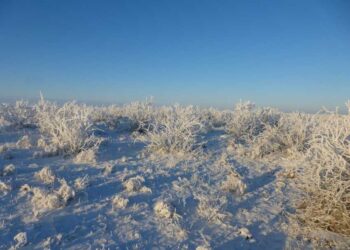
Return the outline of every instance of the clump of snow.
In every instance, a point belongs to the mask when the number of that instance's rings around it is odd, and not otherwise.
[[[157,216],[162,218],[166,218],[168,219],[173,218],[174,214],[175,214],[175,210],[173,206],[170,203],[160,200],[156,202],[154,206],[154,211],[156,215]]]
[[[103,169],[103,173],[105,176],[109,175],[113,172],[114,168],[114,165],[113,164],[109,164],[109,163],[105,165]]]
[[[253,238],[252,234],[250,233],[249,229],[248,229],[244,227],[240,228],[238,231],[238,235],[239,235],[247,240],[249,240]]]
[[[149,188],[145,186],[143,186],[142,188],[141,186],[140,192],[143,193],[152,193],[152,192],[151,188]]]
[[[222,189],[228,192],[230,192],[239,195],[243,195],[245,192],[246,188],[246,184],[241,180],[241,176],[238,174],[234,172],[231,172],[227,177],[225,181],[222,184]]]
[[[83,176],[85,177],[80,177],[75,180],[74,182],[74,186],[76,190],[84,190],[89,184],[89,179],[88,175]]]
[[[4,194],[6,195],[10,190],[11,192],[11,188],[10,185],[9,185],[4,182],[0,181],[0,194]]]
[[[131,192],[135,192],[140,191],[145,180],[142,176],[138,176],[127,179],[123,184],[124,188],[125,186],[126,191]]]
[[[31,187],[27,184],[25,184],[21,186],[20,189],[20,196],[24,196],[30,192],[31,191]]]
[[[126,208],[127,204],[128,204],[129,200],[119,195],[117,195],[113,198],[112,203],[113,207],[117,208],[122,209]]]
[[[5,152],[9,149],[7,145],[8,144],[4,144],[0,145],[0,153],[4,153]]]
[[[126,163],[127,161],[127,157],[124,156],[120,158],[120,162],[122,163]]]
[[[28,243],[27,234],[25,232],[21,232],[16,235],[15,234],[14,241],[16,242],[16,246],[15,244],[14,249],[16,249],[24,247]]]
[[[63,235],[61,234],[57,234],[57,235],[46,238],[41,244],[41,247],[44,249],[50,249],[54,248],[55,250],[55,247],[58,247],[62,240]]]
[[[16,169],[14,165],[15,164],[10,164],[6,166],[5,166],[1,174],[1,171],[0,173],[0,177],[1,175],[5,176],[8,176],[14,174],[14,173]]]
[[[48,167],[45,167],[38,172],[35,175],[36,178],[46,184],[51,184],[55,182],[56,178],[56,177],[52,170]]]

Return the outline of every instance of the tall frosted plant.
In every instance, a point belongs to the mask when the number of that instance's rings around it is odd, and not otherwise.
[[[177,105],[170,107],[162,107],[154,116],[150,124],[145,129],[145,135],[140,136],[138,140],[144,141],[147,145],[149,151],[161,153],[188,153],[192,152],[196,149],[198,149],[197,136],[202,126],[198,109],[192,106],[184,107]]]
[[[271,108],[256,108],[254,103],[250,102],[242,102],[242,101],[236,104],[230,120],[226,126],[226,130],[229,134],[233,135],[234,139],[239,142],[246,142],[251,140],[265,130],[266,125],[274,126],[277,122],[279,118],[279,112]]]
[[[36,107],[38,124],[40,129],[44,136],[44,141],[49,145],[45,145],[54,149],[57,153],[70,154],[76,154],[87,149],[97,147],[101,141],[93,135],[93,123],[91,117],[91,109],[84,105],[79,105],[74,102],[69,102],[60,107],[55,104],[45,100],[41,95],[41,99]]]
[[[304,185],[310,196],[306,201],[302,212],[300,216],[308,227],[313,228],[320,228],[342,234],[350,235],[350,115],[341,115],[336,112],[331,114],[319,115],[319,124],[315,130],[310,144],[310,148],[308,154],[311,161],[311,167],[303,173]]]

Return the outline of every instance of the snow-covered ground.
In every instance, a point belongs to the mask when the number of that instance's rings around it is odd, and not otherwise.
[[[200,131],[198,135],[201,150],[194,154],[153,153],[147,150],[147,143],[143,140],[135,140],[134,134],[122,127],[109,127],[99,122],[95,135],[102,141],[89,163],[70,155],[64,154],[45,155],[39,144],[42,132],[36,127],[26,127],[5,126],[0,133],[0,249],[176,249],[310,249],[314,246],[309,239],[295,236],[292,230],[296,223],[291,222],[290,216],[295,210],[295,200],[301,195],[297,185],[298,163],[291,173],[290,161],[283,159],[277,163],[246,160],[236,154],[237,149],[232,144],[232,137],[223,126]]]
[[[177,158],[150,159],[142,155],[143,143],[135,143],[128,132],[105,131],[100,135],[107,139],[100,148],[97,163],[93,165],[74,163],[71,158],[60,157],[38,158],[33,157],[36,147],[27,149],[11,148],[2,154],[1,164],[2,169],[11,164],[15,167],[12,172],[0,177],[2,182],[6,183],[11,189],[1,194],[0,221],[1,230],[0,239],[0,248],[5,249],[18,244],[13,238],[19,233],[26,233],[28,248],[38,248],[91,249],[116,248],[124,249],[177,248],[194,249],[198,247],[218,249],[282,249],[291,240],[284,230],[287,222],[283,212],[288,206],[287,189],[282,190],[278,189],[276,179],[282,167],[252,166],[239,165],[226,151],[226,137],[221,129],[202,136],[207,143],[206,153],[195,158],[177,161]],[[31,202],[32,196],[29,192],[21,191],[21,187],[27,185],[31,188],[41,188],[51,192],[60,188],[59,179],[64,179],[75,191],[75,196],[68,201],[67,205],[38,215],[34,214]],[[236,171],[241,175],[247,189],[241,194],[222,188],[223,183],[227,180],[232,170]],[[0,143],[15,143],[25,135],[34,138],[38,132],[34,129],[24,129],[0,134]],[[53,183],[45,183],[35,175],[47,166],[56,178]],[[160,215],[155,208],[156,202],[164,202],[169,215]],[[75,185],[79,178],[88,180],[86,186],[79,188]],[[137,185],[126,186],[134,179]],[[120,199],[124,199],[125,203],[120,205]]]

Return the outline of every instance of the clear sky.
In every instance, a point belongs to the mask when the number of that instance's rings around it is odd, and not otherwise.
[[[268,105],[291,109],[314,109],[324,105],[330,106],[341,105],[350,97],[350,1],[322,0],[263,1],[179,0],[142,0],[109,1],[71,0],[0,0],[0,98],[17,97],[33,98],[38,96],[40,90],[49,98],[120,103],[154,96],[157,103],[179,103],[229,107],[240,99],[253,101],[261,105]]]

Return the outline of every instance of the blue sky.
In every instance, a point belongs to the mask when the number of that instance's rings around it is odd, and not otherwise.
[[[208,106],[229,107],[240,99],[253,101],[258,104],[275,106],[285,109],[296,109],[315,110],[324,105],[329,106],[342,105],[350,96],[350,1],[297,0],[289,1],[249,1],[193,0],[134,1],[45,0],[19,1],[0,0],[0,98],[16,97],[37,98],[40,90],[49,98],[118,103],[144,99],[153,95],[157,103],[189,103]]]

